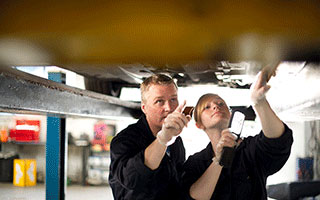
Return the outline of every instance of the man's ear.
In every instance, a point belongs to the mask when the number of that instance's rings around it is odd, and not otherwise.
[[[141,101],[141,109],[143,112],[144,114],[145,112],[145,103],[144,105],[143,101]]]

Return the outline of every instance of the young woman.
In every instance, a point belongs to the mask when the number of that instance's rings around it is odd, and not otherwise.
[[[208,135],[210,142],[206,148],[199,152],[189,157],[184,166],[183,184],[185,190],[188,195],[187,199],[213,199],[217,200],[224,199],[250,199],[254,200],[267,199],[266,186],[266,180],[268,176],[280,170],[287,160],[290,154],[291,146],[293,142],[292,132],[277,116],[273,111],[265,97],[265,93],[271,88],[266,84],[265,73],[260,73],[257,80],[251,89],[251,99],[253,102],[254,109],[260,120],[262,127],[262,131],[257,135],[253,137],[248,137],[242,140],[237,141],[235,136],[230,133],[228,126],[230,118],[230,111],[224,100],[216,94],[205,94],[199,100],[194,111],[194,116],[197,127],[201,129]],[[235,151],[232,166],[227,168],[220,165],[220,161],[223,147],[234,147]]]

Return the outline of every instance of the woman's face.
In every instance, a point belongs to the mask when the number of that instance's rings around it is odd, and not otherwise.
[[[201,116],[201,124],[198,124],[198,127],[205,130],[207,129],[214,128],[218,128],[222,130],[228,127],[228,124],[230,119],[230,115],[231,115],[228,107],[223,99],[217,95],[209,98],[207,100],[204,104],[203,109],[199,112],[201,112],[200,118]]]

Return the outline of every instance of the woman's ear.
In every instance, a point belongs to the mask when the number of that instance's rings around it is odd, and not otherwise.
[[[200,123],[196,122],[196,124],[195,124],[197,128],[204,130],[204,126]]]

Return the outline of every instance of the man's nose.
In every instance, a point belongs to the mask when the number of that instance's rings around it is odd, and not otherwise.
[[[165,110],[170,112],[171,111],[172,111],[173,106],[171,105],[169,101],[166,101],[164,105]]]

